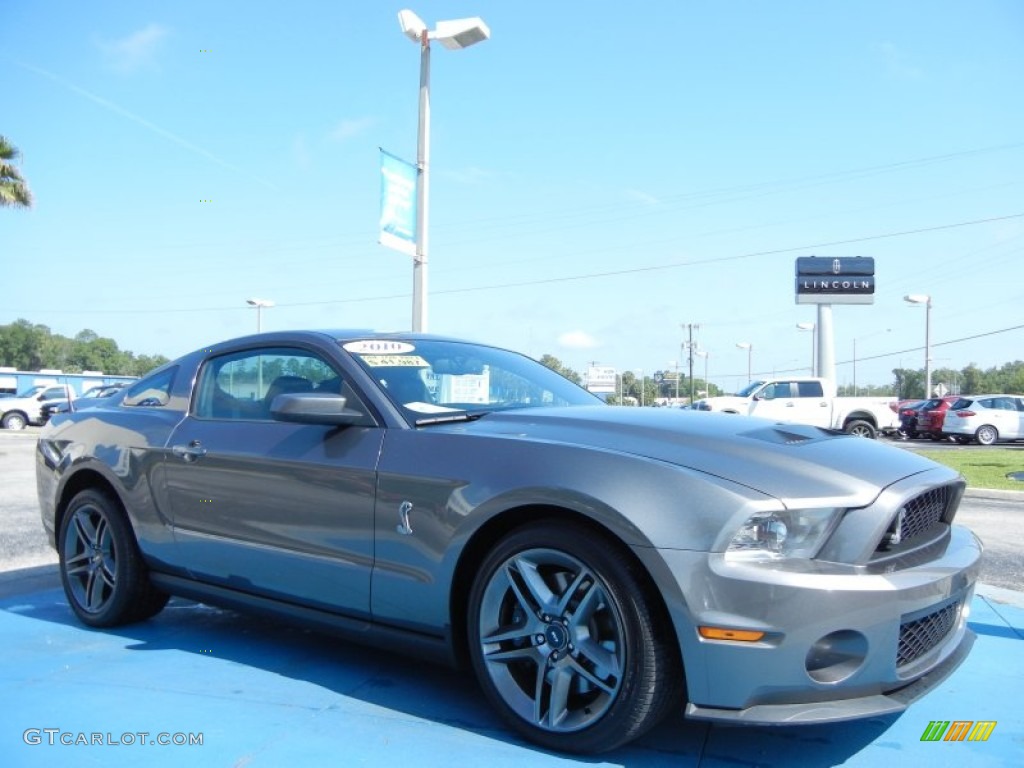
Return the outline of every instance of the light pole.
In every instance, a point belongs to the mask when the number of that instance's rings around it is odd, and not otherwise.
[[[402,10],[397,15],[403,33],[412,41],[421,45],[417,154],[418,179],[416,201],[416,249],[414,259],[413,304],[412,331],[417,332],[427,332],[427,288],[429,197],[429,143],[430,104],[429,91],[430,67],[430,40],[437,40],[448,49],[455,50],[465,48],[489,38],[490,31],[486,24],[478,17],[437,22],[435,30],[429,30],[424,22],[411,10]]]
[[[248,304],[256,309],[257,315],[257,333],[262,333],[261,320],[261,313],[263,308],[270,308],[276,305],[274,301],[257,298],[250,298],[246,300]]]
[[[748,354],[748,385],[752,380],[752,343],[748,342],[740,342],[735,345],[739,348],[747,350]]]
[[[930,343],[930,316],[932,305],[931,295],[919,294],[904,295],[904,300],[911,304],[924,304],[926,309],[925,350],[925,398],[931,398],[931,366]]]
[[[644,383],[644,373],[643,369],[636,369],[633,373],[639,373],[641,378],[640,379],[640,406],[644,408],[645,402]]]
[[[812,347],[811,368],[811,376],[816,376],[816,351],[817,341],[815,331],[817,327],[815,323],[807,322],[796,323],[796,327],[801,331],[810,331],[812,340],[811,347]]]

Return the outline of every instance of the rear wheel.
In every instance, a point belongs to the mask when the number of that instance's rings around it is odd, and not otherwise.
[[[876,437],[876,431],[874,427],[870,422],[864,420],[857,419],[847,422],[843,430],[852,435],[873,439]]]
[[[64,516],[58,540],[58,550],[61,574],[64,590],[73,611],[84,624],[96,627],[116,626],[146,619],[158,613],[169,598],[150,584],[146,568],[127,518],[119,504],[106,494],[96,490],[84,490],[73,498]]]
[[[468,639],[473,666],[484,692],[506,721],[527,738],[550,749],[590,754],[610,750],[645,733],[679,703],[684,684],[675,644],[659,635],[656,603],[633,561],[613,543],[585,526],[552,521],[523,527],[502,540],[485,559],[471,591],[468,621]]]
[[[982,445],[993,445],[998,439],[998,431],[993,425],[983,425],[977,429],[975,436],[978,442]]]

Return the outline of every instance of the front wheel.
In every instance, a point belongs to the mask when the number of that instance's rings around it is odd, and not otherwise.
[[[140,621],[158,613],[167,602],[168,596],[154,588],[149,581],[146,568],[127,518],[119,504],[106,494],[95,490],[84,490],[72,499],[64,516],[58,540],[58,551],[63,587],[72,610],[83,623],[95,627],[109,627]]]
[[[868,421],[856,419],[849,422],[845,425],[844,431],[849,434],[861,437],[872,439],[876,438],[876,431],[873,425]]]
[[[994,426],[988,425],[983,425],[977,429],[975,436],[979,444],[988,446],[994,444],[998,439],[998,431]]]
[[[12,430],[23,430],[27,425],[27,418],[18,412],[12,412],[4,415],[0,422],[4,428]]]
[[[551,521],[520,528],[497,544],[484,561],[472,588],[468,616],[468,640],[474,670],[487,697],[509,724],[527,738],[549,749],[592,754],[613,749],[645,733],[679,703],[684,684],[676,647],[658,619],[660,610],[635,562],[611,540],[579,524]]]

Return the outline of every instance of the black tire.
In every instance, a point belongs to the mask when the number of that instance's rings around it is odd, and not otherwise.
[[[108,495],[97,490],[85,490],[75,496],[66,510],[57,541],[62,582],[69,604],[80,621],[92,627],[110,627],[141,621],[158,613],[168,601],[168,596],[151,585],[146,568],[131,527],[121,506]]]
[[[997,428],[991,425],[983,425],[976,430],[975,437],[979,444],[987,446],[992,445],[998,441],[998,432]]]
[[[680,707],[685,685],[674,637],[634,560],[613,541],[585,526],[559,521],[545,521],[515,530],[495,546],[483,562],[472,588],[468,614],[468,640],[474,671],[488,699],[512,728],[543,747],[564,752],[595,753],[610,750],[638,737],[659,722],[674,707]]]
[[[0,421],[0,423],[4,428],[12,430],[22,430],[26,427],[28,422],[26,417],[19,412],[11,412],[4,415]]]
[[[844,431],[849,434],[870,439],[875,439],[877,434],[875,427],[870,422],[859,419],[855,419],[848,422],[844,425]]]

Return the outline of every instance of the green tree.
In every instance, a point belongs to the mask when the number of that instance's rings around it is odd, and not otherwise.
[[[0,207],[16,206],[29,208],[33,202],[33,196],[20,172],[13,163],[20,157],[20,151],[5,137],[0,134]]]
[[[538,362],[555,371],[567,379],[578,385],[582,385],[582,379],[581,375],[571,368],[564,365],[558,358],[548,354],[544,354]]]

